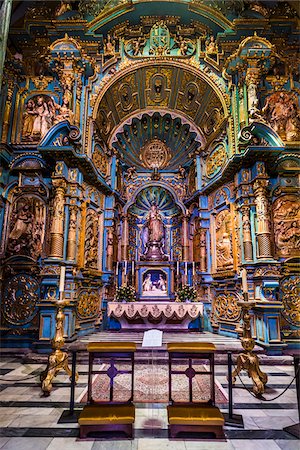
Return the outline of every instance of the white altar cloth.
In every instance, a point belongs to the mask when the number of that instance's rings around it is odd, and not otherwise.
[[[120,322],[122,329],[148,329],[152,328],[167,329],[187,329],[189,323],[199,317],[203,316],[203,304],[199,302],[195,303],[163,302],[161,301],[139,301],[130,303],[108,302],[108,317],[113,317]]]

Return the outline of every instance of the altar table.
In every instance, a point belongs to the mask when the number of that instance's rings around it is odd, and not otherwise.
[[[137,301],[139,302],[128,303],[110,302],[108,303],[107,312],[109,318],[113,318],[118,320],[123,330],[128,329],[141,329],[145,330],[155,328],[166,330],[187,330],[190,322],[203,316],[203,304],[199,302],[195,303],[163,302],[164,301]]]

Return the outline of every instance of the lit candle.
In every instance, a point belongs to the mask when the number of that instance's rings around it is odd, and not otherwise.
[[[116,278],[118,276],[119,268],[119,262],[117,262],[116,265]]]
[[[65,278],[66,267],[62,265],[61,266],[60,276],[59,285],[59,292],[64,292]]]
[[[193,262],[192,265],[193,276],[195,276],[195,262]]]
[[[185,275],[186,277],[188,272],[187,271],[187,262],[185,262]]]
[[[132,280],[134,284],[134,275],[135,273],[134,260],[132,260]]]
[[[127,273],[127,260],[125,260],[124,265],[124,272],[126,276]]]
[[[242,279],[242,289],[243,293],[248,293],[248,289],[247,276],[247,271],[244,267],[241,271]]]
[[[179,261],[177,261],[177,277],[179,277]]]

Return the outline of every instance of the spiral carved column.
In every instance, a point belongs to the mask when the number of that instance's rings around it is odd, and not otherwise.
[[[184,215],[182,221],[182,229],[183,247],[183,261],[187,262],[189,259],[189,247],[188,228],[188,215]]]
[[[58,179],[53,179],[52,183],[55,189],[54,207],[54,211],[51,229],[50,233],[51,237],[50,246],[50,257],[59,258],[63,258],[64,232],[64,212],[65,200],[66,184],[64,180]]]
[[[128,221],[128,217],[126,214],[124,217],[123,215],[123,219],[122,238],[122,242],[121,246],[122,252],[121,251],[122,256],[122,260],[127,260],[128,252],[128,242],[129,238]]]
[[[253,261],[253,250],[252,241],[251,230],[250,211],[250,207],[248,204],[244,204],[241,208],[242,218],[243,241],[244,255],[244,259],[248,261]]]
[[[67,260],[74,261],[75,261],[76,257],[76,239],[77,217],[77,206],[75,205],[70,205],[69,212],[69,228],[68,232],[67,249]]]
[[[113,228],[111,227],[109,227],[107,231],[107,270],[112,271],[113,269],[113,256],[114,250],[113,245],[114,241]]]
[[[2,132],[2,142],[6,142],[8,137],[8,133],[10,121],[12,105],[12,101],[14,90],[15,84],[15,80],[12,75],[8,74],[7,87],[7,95],[5,105],[3,121]]]
[[[206,244],[206,231],[205,229],[201,229],[200,232],[200,270],[201,272],[205,272],[206,270],[206,255],[207,251]]]
[[[270,227],[270,218],[269,214],[267,193],[268,179],[258,179],[254,182],[253,189],[255,197],[256,210],[257,214],[257,230],[258,252],[258,258],[271,258],[272,256],[271,236]]]

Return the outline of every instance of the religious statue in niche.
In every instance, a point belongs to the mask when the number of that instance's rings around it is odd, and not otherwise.
[[[107,36],[107,39],[104,40],[104,56],[108,56],[110,57],[115,56],[116,51],[115,49],[116,43],[114,39],[113,40],[109,33]]]
[[[186,85],[182,101],[184,108],[189,111],[193,109],[197,106],[196,102],[198,98],[199,90],[197,85],[195,82],[191,82]]]
[[[290,141],[296,141],[300,139],[300,125],[299,114],[298,99],[296,94],[287,92],[275,92],[268,97],[262,112],[270,125],[279,135],[283,140]]]
[[[23,117],[22,140],[36,141],[41,139],[45,135],[52,125],[52,116],[51,105],[52,99],[48,96],[35,96],[28,100],[25,107],[25,111]]]
[[[205,48],[206,54],[214,54],[218,53],[218,48],[213,35],[212,35],[208,37],[205,43]]]
[[[275,242],[279,254],[284,257],[298,255],[300,250],[300,205],[298,196],[288,195],[279,198],[275,201],[273,206],[274,228]]]
[[[7,252],[8,256],[19,255],[29,256],[35,259],[41,256],[44,239],[45,217],[45,205],[38,197],[21,197],[14,202],[10,219],[10,223],[7,248]]]
[[[87,213],[86,223],[85,244],[84,256],[85,258],[85,267],[94,269],[98,269],[98,248],[99,238],[98,221],[98,217],[97,213],[93,209],[89,209]]]
[[[150,93],[150,97],[153,101],[158,103],[165,99],[166,95],[166,76],[160,73],[157,73],[151,77],[150,84],[151,89]]]
[[[53,124],[55,124],[65,120],[68,120],[72,125],[74,122],[74,115],[73,111],[69,108],[69,99],[67,95],[64,95],[63,99],[62,100],[62,105],[57,104],[52,96],[52,104],[48,105],[50,106],[52,110]],[[58,111],[58,114],[56,114],[56,111]]]
[[[126,111],[132,108],[132,90],[131,86],[127,83],[124,83],[120,86],[119,91],[119,96],[121,104],[122,109]]]
[[[143,278],[142,290],[143,289],[142,295],[148,297],[167,296],[167,290],[166,277],[164,273],[160,270],[150,270],[152,271],[147,271]]]
[[[225,269],[233,265],[232,240],[232,231],[231,216],[230,211],[226,209],[220,212],[216,217],[215,223],[216,227],[216,261],[217,269]]]
[[[168,259],[164,252],[165,230],[161,214],[155,202],[153,202],[150,208],[150,210],[146,217],[146,223],[143,231],[142,232],[142,239],[144,244],[145,250],[144,255],[140,258],[143,260],[147,260],[160,261]]]

